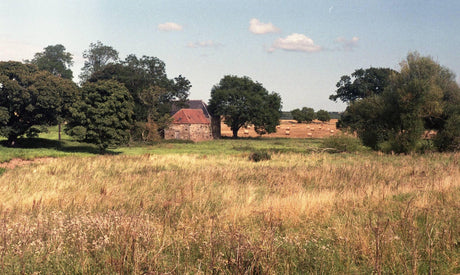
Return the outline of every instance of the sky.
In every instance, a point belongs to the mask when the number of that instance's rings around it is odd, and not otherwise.
[[[121,59],[131,54],[157,57],[166,63],[166,74],[171,78],[182,75],[192,83],[189,99],[201,99],[208,103],[211,90],[225,75],[247,76],[263,85],[268,91],[280,94],[283,102],[283,110],[288,111],[297,108],[308,107],[330,111],[343,111],[346,107],[344,103],[330,101],[328,96],[335,92],[337,83],[342,75],[349,75],[359,68],[386,67],[399,70],[399,64],[410,52],[417,51],[423,56],[429,56],[455,73],[460,83],[460,64],[460,0],[452,0],[245,0],[26,0],[0,0],[0,61],[32,59],[35,53],[40,52],[48,45],[62,44],[73,55],[74,63],[72,69],[76,83],[84,63],[83,52],[88,49],[90,44],[99,41],[117,50]]]

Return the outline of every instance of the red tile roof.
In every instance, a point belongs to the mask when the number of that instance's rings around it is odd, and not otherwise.
[[[206,118],[202,110],[200,109],[182,109],[177,112],[177,113],[173,115],[173,123],[176,124],[210,124],[210,120]]]

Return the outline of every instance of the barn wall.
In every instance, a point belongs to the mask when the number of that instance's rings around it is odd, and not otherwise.
[[[209,124],[171,124],[165,131],[165,140],[174,139],[201,141],[210,140],[214,138],[212,136],[211,125]]]

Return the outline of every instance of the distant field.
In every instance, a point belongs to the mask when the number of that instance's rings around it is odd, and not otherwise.
[[[277,128],[276,133],[269,134],[263,135],[263,137],[276,138],[322,138],[331,136],[336,134],[340,132],[336,127],[337,119],[333,119],[328,122],[321,122],[316,120],[311,123],[298,123],[294,120],[281,120],[280,124]],[[255,132],[253,127],[249,126],[248,128],[243,127],[239,130],[238,135],[240,137],[258,137],[259,135]],[[222,136],[231,137],[232,133],[231,129],[223,123],[221,125],[221,132]]]
[[[72,143],[69,139],[57,144],[52,130],[47,139],[34,140],[35,148],[10,149],[0,147],[0,153],[8,152],[10,157],[24,156],[31,160],[13,168],[0,168],[0,271],[4,274],[120,274],[194,274],[199,273],[256,274],[455,274],[460,272],[460,154],[435,154],[404,156],[383,155],[371,152],[338,154],[320,153],[321,139],[228,139],[199,143],[164,143],[142,147],[120,148],[102,156],[94,153],[89,145]],[[272,159],[258,162],[251,161],[249,157],[254,152],[267,153]]]

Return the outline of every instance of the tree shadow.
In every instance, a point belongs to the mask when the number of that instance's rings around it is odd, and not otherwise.
[[[81,143],[66,141],[62,141],[40,138],[19,138],[14,145],[15,146],[10,146],[6,140],[0,141],[0,145],[6,147],[12,148],[31,149],[54,149],[58,151],[69,153],[85,153],[99,155],[103,154],[112,155],[117,155],[121,153],[110,150],[102,151],[95,146],[91,144]]]

